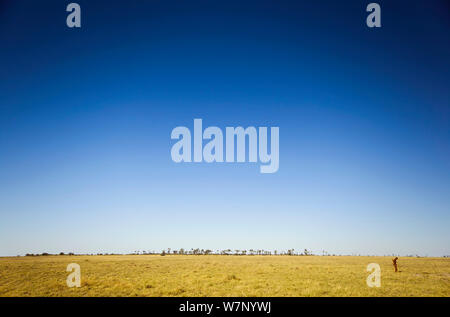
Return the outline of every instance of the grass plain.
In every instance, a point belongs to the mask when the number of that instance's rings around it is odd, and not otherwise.
[[[391,257],[335,256],[237,256],[215,255],[137,255],[65,256],[9,257],[0,258],[0,297],[19,296],[143,296],[202,296],[266,296],[270,297],[279,296],[353,296],[450,296],[450,258],[425,258],[399,257],[399,272],[394,274]],[[369,274],[366,270],[368,263],[378,263],[381,268],[381,288],[369,288],[365,282]],[[81,268],[81,287],[69,288],[66,283],[67,275],[66,268],[69,263],[78,263]]]

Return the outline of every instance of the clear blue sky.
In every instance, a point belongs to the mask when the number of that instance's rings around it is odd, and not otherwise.
[[[367,1],[248,1],[77,1],[82,7],[82,29],[70,29],[65,26],[67,1],[1,1],[0,6],[0,255],[51,252],[126,252],[169,248],[250,249],[307,249],[342,254],[393,254],[450,255],[450,9],[447,1],[378,1],[382,8],[382,29],[370,29],[365,26]],[[280,126],[280,170],[274,174],[259,174],[259,164],[177,164],[171,161],[171,130],[178,125],[192,127],[194,118],[203,118],[203,126]]]

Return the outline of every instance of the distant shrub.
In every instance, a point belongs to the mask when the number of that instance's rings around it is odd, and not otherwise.
[[[43,252],[45,253],[40,254],[43,256],[49,256],[49,253]]]
[[[60,252],[59,255],[65,255],[65,253],[64,252]]]

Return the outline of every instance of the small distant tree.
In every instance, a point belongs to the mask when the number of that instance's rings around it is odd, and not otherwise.
[[[166,254],[165,250],[162,250],[161,255],[161,256],[165,256]]]

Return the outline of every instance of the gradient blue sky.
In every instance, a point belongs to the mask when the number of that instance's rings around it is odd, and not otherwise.
[[[450,8],[447,1],[378,1],[382,7],[382,29],[368,29],[365,24],[367,1],[144,1],[77,1],[82,7],[82,29],[67,29],[65,6],[71,1],[24,1],[0,0],[0,255],[51,252],[126,252],[169,248],[250,249],[307,249],[342,254],[394,254],[450,255]],[[203,126],[280,126],[280,170],[274,174],[259,174],[259,164],[176,164],[170,160],[171,130],[178,125],[192,127],[194,118],[203,118]]]

